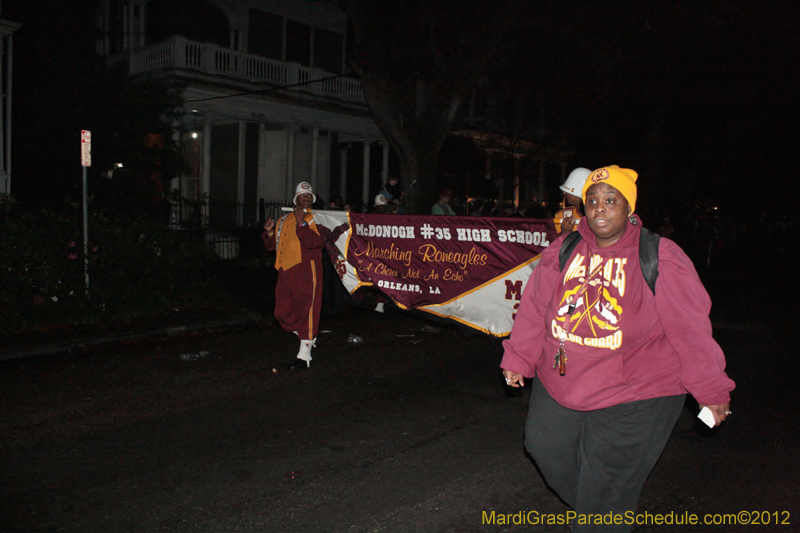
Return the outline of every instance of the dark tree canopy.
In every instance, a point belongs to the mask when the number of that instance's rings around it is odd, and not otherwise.
[[[123,62],[112,65],[96,54],[95,2],[88,0],[49,2],[45,0],[11,0],[3,3],[3,16],[24,25],[14,35],[14,69],[13,158],[12,194],[27,204],[42,205],[60,205],[64,200],[79,197],[81,188],[80,133],[83,129],[92,131],[92,165],[89,178],[96,181],[117,163],[125,165],[114,173],[115,186],[105,178],[101,190],[121,189],[112,197],[132,205],[146,195],[150,201],[181,168],[180,150],[173,140],[171,127],[175,111],[180,105],[181,89],[159,81],[132,81],[128,76],[127,65]],[[101,189],[91,186],[90,196]]]
[[[376,2],[368,0],[344,0],[342,4],[349,14],[355,38],[354,46],[349,56],[350,64],[360,78],[367,103],[380,129],[399,156],[401,175],[405,184],[415,182],[406,195],[406,211],[412,213],[426,212],[433,200],[438,154],[461,104],[486,68],[503,36],[514,23],[514,15],[522,3],[516,0],[494,1],[445,0],[434,2],[419,0]]]
[[[540,106],[548,126],[562,131],[576,151],[575,165],[594,167],[614,163],[630,166],[640,171],[642,207],[660,208],[666,197],[680,197],[684,202],[702,194],[720,194],[733,175],[763,174],[782,175],[776,168],[791,164],[785,154],[787,139],[798,138],[791,125],[797,118],[798,80],[793,66],[800,58],[799,33],[794,29],[800,16],[800,4],[789,2],[655,0],[647,2],[620,0],[593,2],[585,0],[542,0],[520,13],[520,30],[505,41],[516,46],[515,63],[508,66],[508,76],[530,79],[529,99]]]

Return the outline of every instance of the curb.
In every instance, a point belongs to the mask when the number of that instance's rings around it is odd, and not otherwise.
[[[24,358],[59,354],[79,349],[109,345],[117,343],[163,337],[173,337],[182,335],[187,333],[206,329],[248,326],[256,326],[263,322],[262,318],[249,317],[218,320],[166,328],[161,328],[145,332],[111,337],[101,337],[85,340],[66,343],[55,343],[28,349],[0,351],[0,362]]]

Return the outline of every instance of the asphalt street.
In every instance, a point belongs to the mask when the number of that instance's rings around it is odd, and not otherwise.
[[[0,532],[412,532],[569,531],[567,526],[530,523],[540,514],[564,514],[569,510],[546,486],[521,445],[528,392],[517,398],[506,396],[499,374],[500,347],[496,341],[455,326],[438,325],[440,332],[424,331],[432,324],[415,315],[394,309],[382,315],[369,310],[326,317],[312,369],[297,374],[285,370],[297,349],[296,340],[273,324],[238,329],[228,327],[0,363],[2,406],[0,410]],[[775,323],[723,318],[715,319],[715,335],[727,354],[729,373],[737,382],[730,419],[720,429],[708,430],[696,421],[697,404],[689,400],[665,453],[645,487],[638,511],[655,515],[697,515],[700,525],[639,525],[634,531],[791,531],[800,520],[796,486],[800,471],[795,449],[800,439],[800,417],[796,409],[798,364],[794,331]],[[746,517],[751,525],[703,525],[702,520],[720,521],[723,514]],[[210,355],[188,362],[179,356],[208,350]],[[361,346],[346,342],[350,333],[365,337]],[[514,525],[515,514],[523,513],[529,523]],[[513,523],[499,523],[501,514]]]

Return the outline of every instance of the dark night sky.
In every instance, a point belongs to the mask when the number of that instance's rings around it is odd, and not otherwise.
[[[640,187],[646,199],[651,185],[650,207],[663,197],[682,193],[709,194],[733,210],[758,201],[765,207],[778,196],[798,194],[794,155],[800,138],[798,132],[800,81],[797,71],[800,61],[800,2],[771,1],[751,2],[616,1],[590,2],[564,0],[560,2],[544,2],[536,12],[528,13],[526,32],[530,30],[529,75],[542,80],[537,97],[550,104],[551,127],[567,124],[577,152],[574,163],[592,167],[614,163],[640,170]],[[643,141],[652,133],[654,124],[660,124],[662,135],[662,163],[658,173],[648,162]],[[663,121],[653,120],[663,112]]]
[[[594,2],[575,0],[525,2],[518,52],[506,75],[524,87],[532,107],[542,108],[548,128],[567,132],[578,152],[574,163],[593,167],[614,163],[642,169],[640,185],[657,178],[659,186],[652,189],[652,201],[675,188],[715,194],[734,209],[755,201],[766,205],[781,196],[798,194],[794,155],[798,146],[800,38],[800,2],[769,0],[759,1],[609,0]],[[40,144],[71,143],[75,140],[53,137],[60,122],[74,118],[69,91],[81,85],[65,78],[82,47],[92,54],[92,19],[71,25],[65,17],[82,11],[65,7],[90,5],[86,0],[4,0],[3,17],[25,24],[15,39],[15,112],[15,139],[23,144],[15,147],[15,180],[42,161],[42,153],[24,149],[33,142],[31,131],[50,136]],[[661,124],[661,176],[648,175],[642,142],[653,130],[653,124]],[[46,7],[58,5],[57,13]],[[662,121],[653,121],[662,111]],[[741,185],[748,184],[746,196]]]

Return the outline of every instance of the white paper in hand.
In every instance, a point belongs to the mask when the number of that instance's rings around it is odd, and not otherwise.
[[[705,423],[708,427],[712,428],[715,426],[715,422],[714,417],[712,413],[708,407],[703,407],[699,413],[698,418]]]

